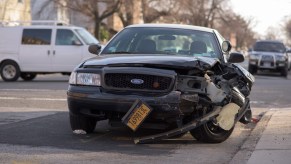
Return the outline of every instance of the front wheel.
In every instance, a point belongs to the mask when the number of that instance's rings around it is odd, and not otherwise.
[[[95,118],[82,116],[74,115],[70,114],[70,122],[71,128],[73,131],[76,130],[83,130],[87,132],[85,133],[92,133],[94,130],[97,122]]]
[[[1,74],[2,79],[5,81],[15,81],[19,78],[20,74],[20,70],[18,64],[16,62],[9,60],[8,61],[4,61],[1,66],[0,68]]]
[[[285,68],[281,70],[281,76],[286,77],[288,76],[288,68]]]
[[[220,143],[224,141],[229,138],[230,135],[232,134],[234,127],[229,130],[225,130],[216,125],[213,121],[211,121],[194,129],[190,131],[191,135],[196,139],[199,141],[207,143]]]
[[[249,64],[248,69],[249,72],[254,75],[255,74],[257,73],[258,69],[254,66]]]

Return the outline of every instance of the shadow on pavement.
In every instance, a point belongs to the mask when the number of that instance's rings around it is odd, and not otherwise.
[[[79,135],[73,134],[69,125],[68,112],[61,112],[47,116],[35,118],[27,120],[0,126],[0,143],[18,145],[26,145],[35,147],[40,146],[46,146],[67,149],[90,151],[99,152],[97,151],[115,152],[127,154],[140,154],[157,156],[163,154],[168,154],[175,150],[178,146],[177,144],[197,144],[197,141],[190,137],[161,141],[156,144],[135,145],[133,142],[134,133],[126,128],[113,128],[107,125],[107,122],[99,122],[93,134]]]

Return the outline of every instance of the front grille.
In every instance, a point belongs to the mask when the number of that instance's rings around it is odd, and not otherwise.
[[[270,55],[263,55],[261,59],[261,60],[266,61],[274,61],[274,57]]]
[[[132,90],[140,90],[165,91],[169,89],[171,85],[172,79],[169,77],[157,76],[153,75],[137,74],[114,73],[108,73],[106,74],[105,75],[105,85],[110,88],[116,89],[120,89],[127,90],[125,89]]]

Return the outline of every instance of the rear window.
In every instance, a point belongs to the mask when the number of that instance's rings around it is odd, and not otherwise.
[[[273,52],[281,52],[281,53],[286,51],[284,44],[279,42],[257,42],[254,46],[254,51],[258,51]]]
[[[51,43],[51,36],[52,30],[50,29],[24,29],[23,31],[22,40],[22,44],[27,45],[50,45]]]

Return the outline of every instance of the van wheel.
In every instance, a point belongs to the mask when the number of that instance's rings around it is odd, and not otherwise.
[[[29,81],[33,80],[36,76],[38,74],[32,73],[21,73],[20,76],[24,81]]]
[[[16,62],[9,60],[8,61],[4,61],[1,66],[0,68],[1,74],[2,79],[5,81],[15,81],[19,78],[20,74],[20,70],[18,64]]]

